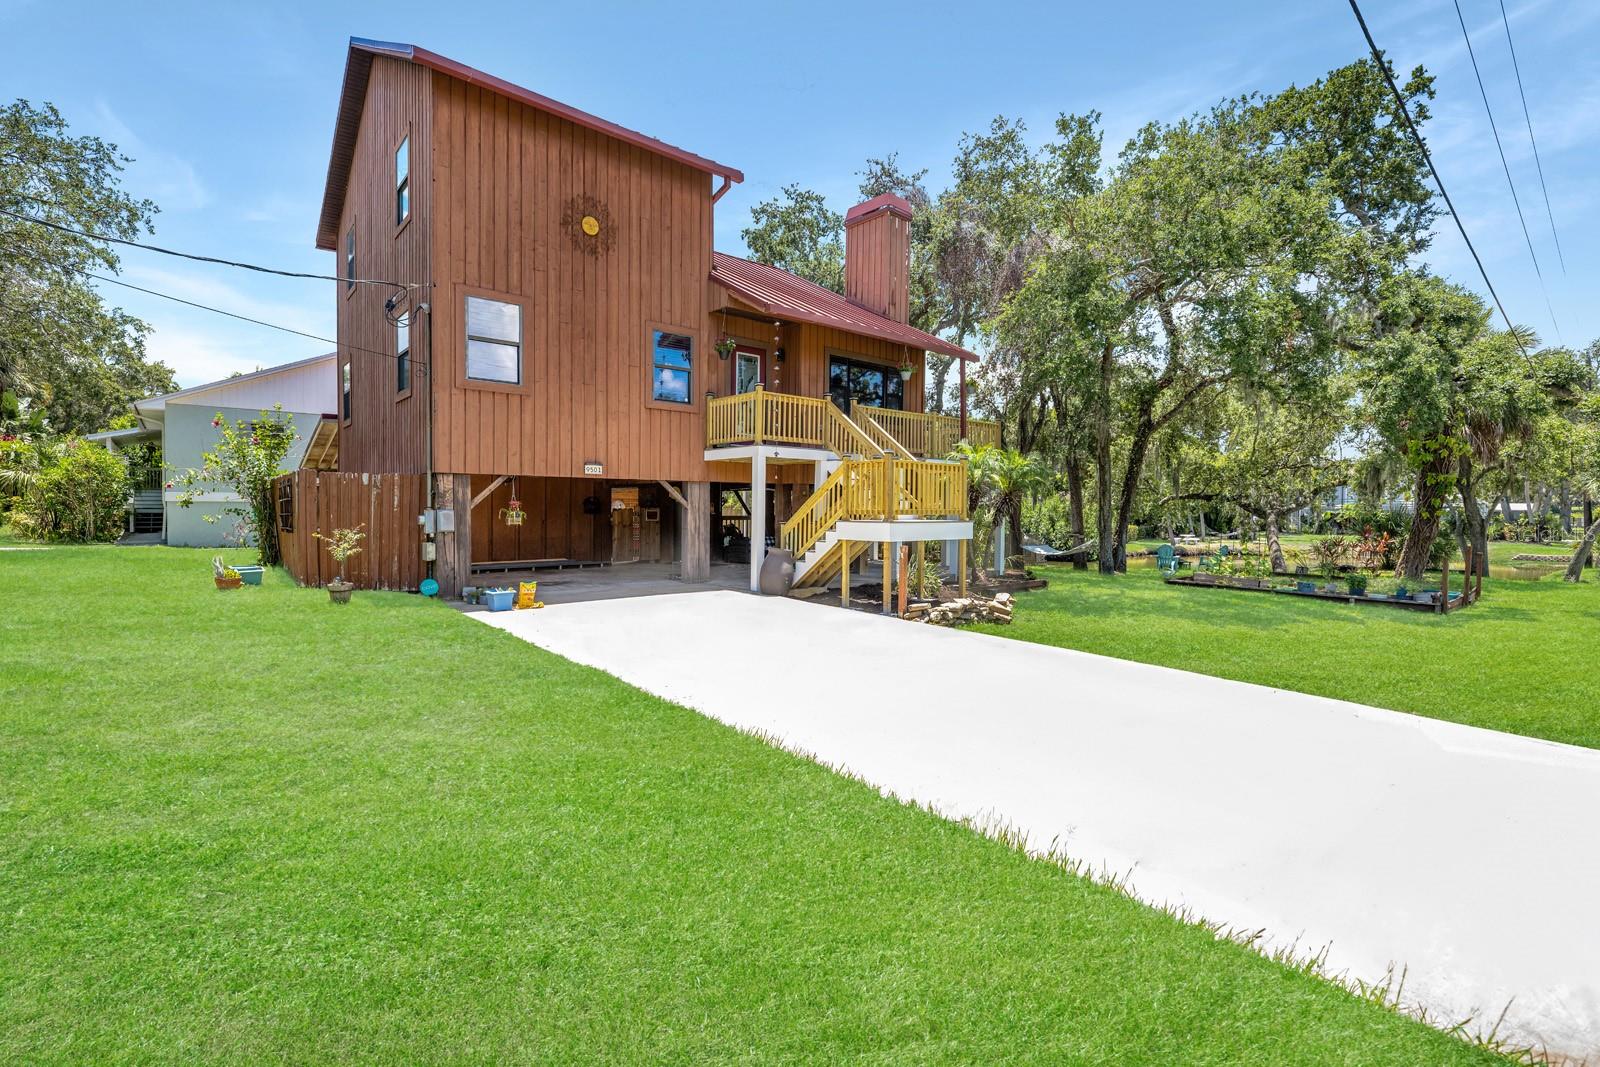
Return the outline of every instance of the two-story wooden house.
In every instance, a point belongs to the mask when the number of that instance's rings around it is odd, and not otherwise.
[[[847,215],[847,292],[842,296],[783,271],[712,251],[713,208],[742,173],[411,45],[351,40],[316,245],[338,255],[339,462],[342,470],[428,474],[435,508],[448,513],[434,537],[435,572],[446,595],[471,582],[474,568],[653,559],[678,561],[684,580],[704,579],[714,556],[745,540],[753,584],[769,543],[794,552],[800,584],[829,582],[867,545],[967,538],[965,470],[944,459],[959,438],[997,436],[992,424],[959,417],[923,414],[923,360],[928,350],[970,361],[973,354],[908,325],[908,205],[897,196],[876,197]]]

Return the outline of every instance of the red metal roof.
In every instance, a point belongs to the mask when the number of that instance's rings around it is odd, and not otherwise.
[[[894,193],[882,193],[847,210],[845,221],[847,226],[862,220],[882,210],[887,210],[898,215],[908,222],[912,220],[912,209],[908,201]]]
[[[616,124],[411,44],[383,42],[351,37],[316,243],[319,249],[337,249],[338,228],[373,56],[380,55],[414,62],[662,156],[737,183],[745,178],[741,171]]]
[[[718,252],[713,255],[712,280],[756,308],[779,319],[806,322],[835,328],[907,346],[918,351],[929,351],[965,360],[977,360],[975,354],[940,338],[857,305],[833,291],[778,268]]]

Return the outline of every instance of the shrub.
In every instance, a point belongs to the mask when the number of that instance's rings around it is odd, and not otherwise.
[[[30,480],[17,515],[23,533],[44,540],[83,543],[115,540],[121,535],[129,490],[128,475],[122,462],[103,447],[73,439],[66,442],[60,452]]]
[[[183,487],[178,499],[180,506],[189,507],[206,488],[225,484],[239,495],[243,503],[225,508],[223,513],[247,525],[255,540],[261,565],[274,566],[281,562],[271,481],[284,472],[282,461],[297,438],[292,423],[278,404],[270,410],[262,410],[256,420],[238,420],[230,427],[220,412],[214,417],[212,425],[221,431],[216,447],[202,454],[202,468],[188,470],[178,477]],[[206,516],[206,522],[216,523],[218,516]]]

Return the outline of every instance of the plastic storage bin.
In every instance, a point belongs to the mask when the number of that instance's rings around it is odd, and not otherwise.
[[[493,611],[508,611],[512,609],[515,593],[513,589],[493,589],[483,590],[481,594],[483,602]]]

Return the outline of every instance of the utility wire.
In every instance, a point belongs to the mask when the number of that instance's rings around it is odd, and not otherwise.
[[[114,278],[104,276],[79,268],[50,262],[42,257],[16,249],[6,249],[8,253],[20,255],[51,267],[68,270],[90,279],[119,286],[149,295],[238,320],[340,347],[336,340],[293,328],[262,320],[192,301],[170,294],[146,288]],[[398,355],[347,344],[342,345],[343,350],[374,355],[393,360],[399,360]],[[412,357],[410,361],[411,370],[427,373],[427,368]]]
[[[408,290],[422,287],[425,283],[409,284],[377,279],[349,279],[336,276],[290,271],[243,262],[185,252],[151,244],[80,230],[33,216],[0,208],[1,214],[23,221],[87,239],[114,243],[199,262],[226,266],[290,278],[344,282],[348,284],[368,284]]]
[[[1563,275],[1566,271],[1563,254],[1553,217],[1553,212],[1531,121],[1531,117],[1520,73],[1520,68],[1514,46],[1505,7],[1504,0],[1500,0],[1502,19],[1510,52],[1533,153],[1550,224],[1552,235]]]
[[[1420,149],[1444,201],[1472,257],[1489,292],[1524,356],[1529,355],[1515,332],[1515,328],[1490,280],[1481,258],[1466,231],[1465,227],[1448,194],[1424,140],[1413,122],[1403,96],[1367,25],[1357,0],[1348,0],[1380,72],[1395,98],[1399,112],[1412,137]]]
[[[1560,331],[1526,222],[1495,120],[1461,9],[1459,0],[1453,1],[1460,25],[1497,149],[1531,258],[1558,340],[1560,339]]]

